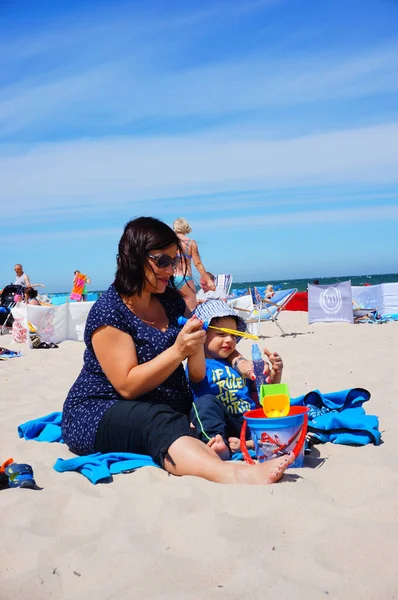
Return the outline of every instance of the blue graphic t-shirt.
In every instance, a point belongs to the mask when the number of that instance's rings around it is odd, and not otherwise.
[[[208,394],[216,396],[224,405],[227,411],[234,415],[240,415],[247,411],[257,408],[255,402],[250,398],[249,391],[245,378],[240,375],[226,360],[220,359],[206,358],[206,377],[199,383],[195,383],[191,382],[191,387],[194,394],[195,398]]]

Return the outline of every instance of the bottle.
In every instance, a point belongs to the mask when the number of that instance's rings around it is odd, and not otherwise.
[[[257,344],[253,344],[252,349],[252,358],[256,380],[255,380],[258,397],[258,401],[260,404],[260,397],[261,385],[266,384],[266,377],[264,374],[264,361],[262,358],[261,352],[259,347]]]

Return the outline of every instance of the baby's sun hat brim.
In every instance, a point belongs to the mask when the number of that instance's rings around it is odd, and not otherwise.
[[[239,331],[246,332],[247,326],[243,318],[238,315],[228,304],[221,300],[217,299],[210,299],[197,306],[193,313],[195,315],[200,319],[210,324],[210,323],[213,318],[229,317],[229,316],[234,317],[237,321],[237,330]]]

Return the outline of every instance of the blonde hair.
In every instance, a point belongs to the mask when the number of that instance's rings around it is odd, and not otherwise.
[[[175,220],[173,224],[173,228],[176,233],[187,234],[191,232],[192,230],[189,224],[185,218],[180,217]]]

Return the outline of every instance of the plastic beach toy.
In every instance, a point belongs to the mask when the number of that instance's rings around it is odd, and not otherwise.
[[[309,408],[300,406],[291,406],[288,415],[277,418],[270,418],[265,415],[262,408],[252,410],[244,413],[244,420],[241,431],[240,440],[241,450],[245,461],[249,464],[254,464],[254,460],[248,453],[246,442],[246,432],[248,427],[253,441],[256,458],[260,463],[280,456],[289,452],[293,452],[296,458],[291,467],[304,467],[304,453],[305,439],[307,432],[308,414]]]
[[[260,403],[266,416],[269,418],[275,418],[284,417],[289,414],[290,406],[290,396],[287,384],[270,384],[266,385],[262,385],[260,392]]]
[[[213,326],[209,325],[206,321],[203,324],[203,329],[207,330],[208,328],[217,330],[234,335],[246,338],[248,339],[259,340],[258,336],[244,332],[232,329],[225,328]],[[188,320],[187,318],[180,316],[178,319],[178,325],[184,325]]]
[[[33,476],[33,471],[31,466],[27,464],[18,464],[14,462],[5,467],[4,472],[8,479],[8,488],[15,488],[17,487],[34,489],[36,487],[36,483]]]

